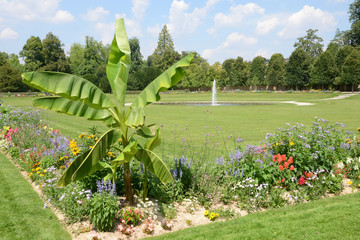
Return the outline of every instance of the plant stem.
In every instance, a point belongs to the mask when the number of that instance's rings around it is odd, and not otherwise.
[[[131,176],[130,167],[130,163],[124,163],[124,171],[125,183],[126,197],[126,201],[128,201],[132,206],[133,202],[133,193],[131,185]]]

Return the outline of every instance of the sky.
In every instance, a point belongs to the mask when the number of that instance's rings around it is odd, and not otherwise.
[[[114,32],[114,23],[116,18],[124,18],[128,37],[137,37],[140,42],[141,52],[145,59],[154,52],[161,29],[166,24],[172,37],[176,51],[196,51],[211,64],[240,56],[245,60],[251,60],[258,55],[269,59],[273,53],[281,53],[286,59],[290,56],[298,37],[305,36],[308,29],[318,29],[317,35],[323,39],[325,48],[334,37],[336,29],[345,30],[350,29],[348,9],[353,0],[267,0],[254,1],[234,0],[173,0],[169,1],[161,0],[142,0],[122,1],[108,0],[104,1],[86,0],[0,0],[0,51],[18,54],[30,36],[39,36],[42,40],[49,31],[59,37],[67,54],[73,43],[85,44],[85,36],[91,36],[105,44],[111,43]]]

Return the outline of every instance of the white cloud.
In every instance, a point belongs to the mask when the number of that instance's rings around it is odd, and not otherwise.
[[[75,19],[74,18],[68,11],[61,10],[58,10],[55,15],[51,20],[52,20],[52,22],[56,23],[71,22]]]
[[[254,3],[248,3],[244,5],[240,4],[235,6],[231,6],[228,14],[221,13],[217,13],[214,17],[214,26],[207,31],[210,33],[214,33],[218,28],[223,27],[237,26],[238,25],[243,21],[245,17],[254,15],[259,14],[264,14],[265,10],[265,9],[260,7],[258,4]]]
[[[95,26],[95,30],[99,33],[101,37],[101,41],[105,44],[108,44],[112,42],[114,36],[115,24],[113,23],[97,23]]]
[[[235,32],[236,33],[231,33],[223,43],[222,43],[217,47],[213,49],[206,49],[202,52],[201,56],[205,58],[212,62],[213,60],[215,61],[224,60],[228,58],[235,58],[238,56],[244,57],[245,58],[249,58],[251,54],[249,51],[249,46],[256,44],[258,41],[258,39],[253,37],[247,37],[243,35],[239,34]]]
[[[194,33],[197,29],[203,22],[206,19],[208,11],[212,9],[212,7],[220,0],[208,0],[203,8],[194,8],[192,12],[188,12],[190,5],[183,0],[173,0],[171,5],[169,17],[170,23],[168,24],[169,30],[172,34],[179,35],[183,33]]]
[[[261,35],[265,35],[272,31],[275,28],[280,24],[280,22],[278,18],[274,17],[264,21],[258,21],[257,24],[256,30],[255,30],[257,34]]]
[[[109,11],[104,9],[104,8],[100,6],[94,9],[89,9],[87,13],[83,17],[84,20],[94,22],[103,20],[104,17],[110,13]]]
[[[157,37],[161,31],[161,28],[159,24],[156,24],[156,25],[152,27],[148,27],[147,30],[147,32],[151,34],[153,37]]]
[[[260,56],[265,58],[270,59],[270,58],[272,54],[272,53],[265,49],[259,49],[255,54],[255,56]]]
[[[74,18],[68,11],[60,10],[58,9],[58,5],[62,0],[45,0],[47,1],[41,0],[0,0],[0,14],[5,17],[9,19],[18,19],[27,21],[38,20],[45,21],[64,22],[66,16],[68,22],[73,20]]]
[[[133,6],[132,8],[133,18],[139,21],[139,20],[143,20],[143,18],[144,18],[149,5],[149,0],[132,0]]]
[[[310,28],[319,30],[319,32],[332,30],[336,26],[336,22],[334,16],[330,13],[322,10],[318,8],[316,9],[311,6],[305,5],[300,11],[295,13],[288,17],[286,21],[286,25],[279,33],[278,31],[278,36],[286,38],[290,38],[297,37],[302,34],[308,29]]]
[[[10,28],[6,28],[0,32],[0,39],[17,39],[18,37],[18,33],[13,30]]]

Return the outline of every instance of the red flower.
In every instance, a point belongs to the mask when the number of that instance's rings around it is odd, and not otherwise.
[[[283,166],[281,164],[279,167],[280,172],[281,171],[283,171]]]
[[[292,164],[290,167],[291,172],[292,171],[294,170],[294,166]]]
[[[284,153],[281,157],[281,161],[284,162],[286,161],[286,155]]]
[[[302,176],[301,176],[298,182],[300,186],[301,185],[304,185],[305,183],[305,178]]]
[[[288,164],[292,164],[293,162],[293,158],[291,157],[289,157],[288,162]]]
[[[284,162],[284,168],[287,169],[289,164],[286,162]]]
[[[285,178],[284,177],[281,181],[284,183],[285,182]]]

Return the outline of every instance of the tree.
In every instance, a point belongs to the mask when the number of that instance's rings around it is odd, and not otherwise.
[[[286,72],[285,65],[285,61],[283,55],[279,53],[276,53],[271,56],[268,67],[266,71],[266,84],[269,86],[275,86],[284,85],[285,74]]]
[[[226,84],[229,80],[227,74],[227,73],[220,63],[219,62],[215,62],[214,64],[210,66],[208,73],[208,78],[210,81],[211,82],[214,80],[216,80],[217,85],[222,87],[228,85]]]
[[[339,47],[342,47],[346,45],[350,45],[349,32],[350,31],[341,31],[338,29],[337,29],[333,40],[331,40],[331,43],[335,43],[338,44]]]
[[[40,69],[43,71],[54,71],[70,73],[70,67],[65,55],[64,48],[63,50],[63,45],[58,37],[53,34],[54,33],[49,32],[43,40],[42,43],[42,53],[44,60],[45,65]]]
[[[243,61],[243,57],[237,57],[237,59],[228,59],[223,62],[222,66],[225,71],[226,71],[228,80],[226,83],[227,86],[244,86],[249,77],[250,73],[250,67],[248,63]]]
[[[265,77],[266,65],[265,58],[261,57],[262,56],[258,56],[254,58],[250,65],[250,77],[248,83],[248,85],[252,86],[265,85],[264,80],[265,82]]]
[[[180,59],[180,54],[174,50],[174,44],[171,36],[168,30],[166,25],[164,25],[159,35],[157,46],[154,52],[151,56],[151,60],[150,62],[152,67],[158,68],[162,71],[163,71]]]
[[[351,84],[352,88],[352,91],[354,91],[354,86],[360,84],[360,51],[356,49],[352,49],[354,50],[345,58],[345,61],[342,68],[342,74],[343,82],[347,84]]]
[[[140,45],[139,41],[136,37],[134,38],[129,39],[129,43],[131,52],[131,59],[132,63],[130,71],[130,75],[131,74],[138,71],[141,67],[143,63],[142,57],[143,59],[143,57],[140,51]]]
[[[25,64],[25,71],[35,71],[44,66],[45,62],[42,50],[42,43],[39,37],[37,37],[31,36],[27,41],[23,48],[20,52],[20,57],[24,58]]]
[[[69,60],[70,68],[72,73],[78,76],[82,76],[87,73],[86,72],[84,64],[85,64],[85,58],[84,60],[85,54],[85,48],[79,43],[73,43],[70,49]]]
[[[294,47],[297,48],[301,48],[311,59],[313,61],[322,53],[323,43],[322,45],[323,40],[322,38],[317,36],[316,33],[319,30],[308,29],[307,32],[306,30],[307,34],[306,36],[297,38],[299,42],[295,42]]]
[[[133,203],[133,193],[131,183],[130,162],[134,158],[141,162],[145,167],[144,198],[147,192],[147,171],[150,171],[164,183],[168,183],[173,179],[170,172],[164,163],[152,150],[160,144],[159,133],[160,128],[156,129],[150,126],[145,125],[145,106],[161,99],[159,93],[166,90],[179,82],[185,74],[183,67],[189,66],[193,60],[193,56],[189,55],[173,65],[147,86],[136,98],[129,108],[125,108],[125,100],[128,75],[131,65],[130,49],[123,19],[118,19],[115,23],[115,34],[112,44],[106,71],[110,85],[114,93],[114,97],[109,97],[92,83],[82,78],[70,74],[51,72],[29,72],[22,75],[23,81],[30,86],[58,95],[34,100],[34,105],[72,115],[85,117],[92,120],[104,121],[110,129],[97,140],[93,147],[79,155],[65,171],[58,182],[58,186],[64,186],[74,181],[79,180],[98,170],[105,169],[110,173],[105,177],[116,183],[118,168],[123,164],[127,202]],[[101,161],[111,148],[119,150],[119,155],[109,163]],[[137,141],[134,136],[136,134],[145,139]]]
[[[320,54],[320,55],[315,61],[311,70],[311,84],[314,85],[320,85],[323,91],[325,86],[327,86],[331,85],[334,81],[337,74],[337,70],[335,64],[335,60],[333,56],[329,52],[325,51],[324,53]]]
[[[349,21],[351,24],[351,28],[348,32],[348,37],[351,45],[353,46],[360,45],[360,2],[359,0],[355,0],[349,7],[349,12],[347,12],[351,15],[349,17]]]
[[[10,57],[6,54],[2,53],[0,53],[0,91],[3,92],[8,92],[8,91],[12,92],[16,92],[28,90],[27,86],[21,82],[21,73],[15,68],[10,65],[7,58]]]
[[[289,58],[289,60],[287,64],[286,65],[286,73],[285,84],[288,86],[293,87],[297,90],[301,87],[306,86],[309,84],[310,80],[310,68],[311,60],[308,54],[306,54],[304,50],[301,48],[296,48],[292,53]]]

